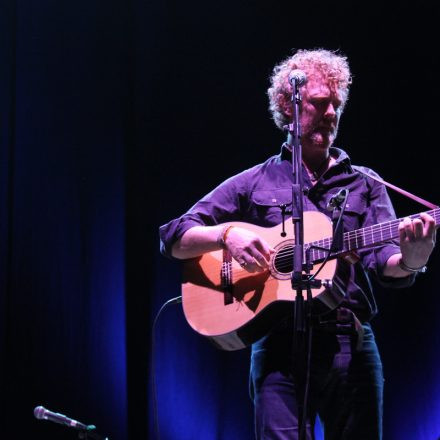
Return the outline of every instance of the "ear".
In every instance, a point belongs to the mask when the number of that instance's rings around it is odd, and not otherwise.
[[[280,94],[277,95],[277,97],[279,104],[282,109],[283,113],[288,116],[292,116],[292,107],[290,99],[286,99],[285,95],[284,95],[280,93]]]

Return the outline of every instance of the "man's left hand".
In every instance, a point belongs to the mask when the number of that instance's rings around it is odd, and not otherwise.
[[[419,218],[411,220],[410,218],[404,218],[399,225],[400,245],[403,263],[407,266],[414,269],[422,267],[426,264],[435,245],[436,239],[436,234],[435,219],[426,213],[421,213]]]

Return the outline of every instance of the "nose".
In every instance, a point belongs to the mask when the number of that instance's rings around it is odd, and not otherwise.
[[[325,113],[325,117],[328,118],[335,118],[336,116],[336,111],[334,105],[330,102],[327,107]]]

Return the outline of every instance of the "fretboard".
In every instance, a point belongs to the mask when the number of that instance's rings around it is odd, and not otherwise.
[[[381,223],[352,231],[347,232],[343,234],[343,252],[347,252],[374,246],[379,244],[399,237],[398,225],[403,219],[397,219]],[[329,249],[332,243],[332,236],[318,241],[308,243],[306,247],[310,247],[315,246],[320,248]],[[328,252],[318,249],[311,249],[311,261],[318,261],[324,259]],[[434,218],[437,228],[440,223],[440,208],[426,212]],[[415,214],[409,217],[412,219],[420,218],[420,214]]]

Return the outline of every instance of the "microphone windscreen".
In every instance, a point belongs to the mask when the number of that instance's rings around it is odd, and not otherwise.
[[[292,85],[293,80],[295,80],[297,86],[301,86],[305,84],[307,80],[307,77],[304,71],[297,69],[295,69],[291,71],[289,75],[289,81]]]
[[[36,406],[34,410],[34,414],[35,418],[39,419],[43,419],[44,417],[45,411],[46,411],[44,407],[42,406]]]

